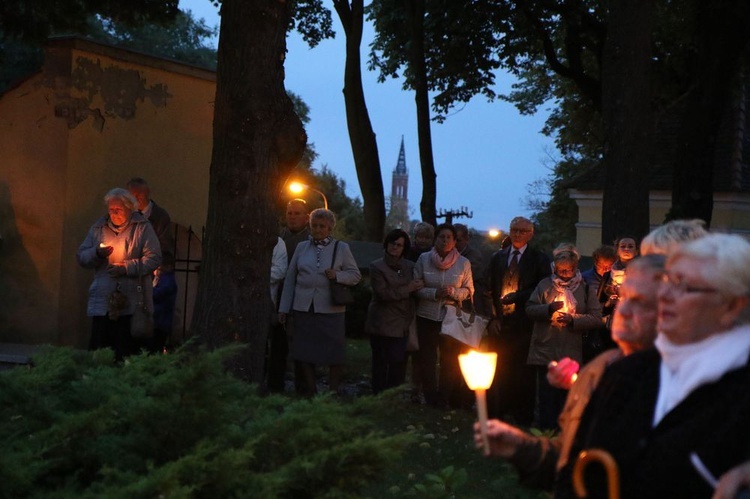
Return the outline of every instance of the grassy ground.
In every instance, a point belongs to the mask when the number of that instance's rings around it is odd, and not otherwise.
[[[388,433],[409,431],[415,434],[416,443],[408,449],[401,462],[395,463],[391,471],[383,476],[382,480],[366,491],[367,497],[399,497],[408,496],[438,498],[446,497],[467,498],[528,498],[549,497],[548,494],[530,490],[519,485],[515,474],[510,466],[500,460],[484,458],[474,446],[472,426],[476,418],[476,413],[457,410],[446,411],[411,402],[408,387],[396,393],[388,393],[381,396],[383,403],[375,415],[381,432]],[[370,369],[370,348],[367,339],[349,339],[348,343],[347,360],[347,384],[356,386],[361,395],[369,387]]]

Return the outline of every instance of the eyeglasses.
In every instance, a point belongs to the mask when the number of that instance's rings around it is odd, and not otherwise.
[[[710,293],[716,293],[720,292],[718,289],[706,287],[699,287],[691,286],[681,277],[664,273],[661,277],[661,282],[670,286],[670,287],[677,296],[681,296],[685,294]]]
[[[524,234],[530,233],[534,231],[527,229],[515,228],[511,228],[510,231],[511,233]]]

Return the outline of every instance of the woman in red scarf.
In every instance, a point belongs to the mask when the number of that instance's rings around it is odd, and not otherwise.
[[[440,335],[441,326],[449,305],[455,306],[460,302],[470,300],[474,293],[470,261],[459,254],[456,248],[456,230],[451,224],[442,224],[437,227],[434,246],[431,250],[420,255],[414,270],[415,279],[424,281],[424,287],[417,292],[418,299],[416,324],[419,342],[419,350],[416,354],[415,365],[419,370],[423,393],[428,404],[442,407],[449,403],[460,404],[460,400],[455,400],[455,395],[460,394],[463,382],[458,366],[457,355],[460,350],[459,344],[449,337]],[[439,392],[436,371],[438,354],[440,348],[440,388]]]

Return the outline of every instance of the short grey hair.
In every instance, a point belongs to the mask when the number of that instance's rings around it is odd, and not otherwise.
[[[119,200],[124,206],[132,212],[137,210],[138,203],[134,196],[127,190],[122,188],[117,187],[110,190],[104,197],[104,202],[107,206],[111,201],[115,200]]]
[[[711,279],[719,291],[729,296],[750,296],[750,242],[738,235],[732,234],[710,234],[698,239],[684,244],[678,247],[667,260],[669,265],[680,258],[687,257],[711,261],[715,263],[719,274]],[[702,271],[702,266],[697,269]]]
[[[425,222],[419,222],[414,225],[413,231],[415,236],[418,234],[425,234],[429,236],[430,240],[434,239],[435,228],[432,224]]]
[[[698,219],[690,220],[674,220],[669,222],[654,229],[642,240],[640,250],[642,254],[661,254],[668,255],[674,252],[679,245],[704,237],[710,233],[705,228],[705,221]]]
[[[526,225],[530,225],[532,229],[533,232],[534,228],[534,223],[529,219],[525,217],[520,216],[516,216],[518,217],[513,218],[508,226],[512,228],[515,225],[522,223]]]
[[[653,272],[659,275],[664,273],[667,257],[666,255],[652,253],[644,255],[635,258],[628,264],[627,268],[626,279],[628,274],[635,272]]]
[[[328,221],[330,225],[332,230],[336,227],[336,217],[334,213],[330,210],[323,208],[319,208],[314,210],[310,214],[310,220],[321,219]]]
[[[578,265],[580,259],[580,255],[576,247],[571,243],[560,243],[553,251],[553,262],[571,261]]]

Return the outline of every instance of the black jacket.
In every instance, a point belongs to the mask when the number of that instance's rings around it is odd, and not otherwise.
[[[631,355],[611,365],[604,375],[584,413],[571,450],[569,463],[560,473],[557,488],[557,497],[574,497],[571,483],[572,467],[582,449],[600,448],[608,451],[618,463],[622,498],[672,497],[686,498],[711,497],[713,490],[690,463],[690,454],[695,452],[711,473],[717,478],[734,466],[747,460],[750,447],[750,364],[727,373],[717,381],[697,388],[652,428],[652,423],[659,387],[660,355],[653,349]],[[590,465],[585,473],[589,497],[605,497],[604,478],[597,465]]]
[[[550,260],[545,254],[529,246],[520,257],[518,269],[519,277],[518,290],[515,296],[514,302],[516,306],[514,311],[508,319],[512,322],[528,323],[529,334],[531,327],[532,321],[525,316],[525,304],[540,281],[551,274]],[[502,305],[499,301],[502,297],[502,287],[504,275],[507,270],[507,264],[510,252],[514,248],[510,246],[496,252],[492,257],[488,270],[488,286],[491,296],[491,301],[494,313],[498,317],[502,316]]]

